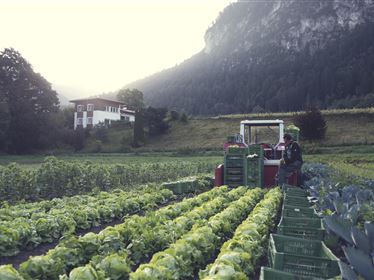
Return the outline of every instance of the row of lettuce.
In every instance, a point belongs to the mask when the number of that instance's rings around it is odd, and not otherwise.
[[[0,243],[0,256],[13,256],[19,253],[20,250],[33,248],[42,243],[46,243],[51,242],[60,237],[75,233],[79,230],[89,229],[141,211],[147,211],[166,203],[174,200],[176,196],[168,189],[148,188],[141,191],[134,191],[126,192],[121,190],[117,190],[111,193],[105,192],[101,192],[96,195],[78,195],[73,197],[57,198],[40,202],[34,203],[19,204],[4,208],[0,208],[0,230],[1,234]]]
[[[38,168],[32,169],[26,169],[18,164],[14,163],[4,167],[0,167],[0,197],[2,202],[7,201],[11,203],[19,201],[37,201],[43,199],[50,199],[58,197],[69,196],[80,194],[85,194],[95,190],[104,191],[108,191],[117,188],[128,188],[152,182],[162,182],[203,173],[212,172],[217,163],[214,159],[198,160],[187,160],[175,159],[166,162],[117,164],[109,165],[97,164],[87,161],[81,162],[60,160],[54,157],[48,157]]]
[[[49,243],[59,238],[79,232],[92,229],[92,228],[115,221],[120,222],[122,218],[127,217],[136,213],[143,213],[154,209],[168,203],[173,202],[176,198],[174,189],[169,190],[168,187],[180,184],[191,186],[188,190],[191,193],[198,193],[211,188],[211,181],[209,177],[202,175],[200,176],[184,178],[179,181],[173,183],[163,184],[151,184],[147,185],[127,191],[117,189],[110,192],[100,192],[96,194],[88,195],[78,195],[70,197],[57,198],[30,203],[21,203],[14,205],[4,205],[0,210],[0,257],[13,256],[17,255],[21,250],[34,248],[43,243]]]
[[[122,224],[107,228],[97,234],[89,233],[81,237],[71,237],[64,240],[56,247],[43,256],[33,257],[21,264],[18,271],[9,265],[0,267],[0,276],[6,279],[132,279],[192,279],[197,276],[199,271],[213,260],[221,248],[221,252],[215,262],[200,273],[200,279],[221,279],[220,276],[224,275],[242,277],[234,279],[246,279],[251,276],[258,260],[263,253],[263,245],[270,230],[274,224],[281,203],[282,195],[278,187],[266,193],[259,188],[248,190],[245,186],[230,190],[226,187],[220,187],[181,202],[148,213],[144,216],[133,215]]]

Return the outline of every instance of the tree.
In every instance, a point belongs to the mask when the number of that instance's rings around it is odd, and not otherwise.
[[[47,135],[56,132],[50,129],[54,127],[51,123],[54,119],[52,116],[58,112],[59,108],[59,103],[56,92],[51,88],[51,84],[38,73],[34,72],[31,65],[22,57],[20,53],[10,48],[0,52],[0,94],[1,120],[0,124],[2,132],[0,136],[1,147],[9,152],[22,153],[28,152],[34,149],[43,148],[42,145],[46,141],[40,141],[40,137],[47,139]]]
[[[145,140],[144,131],[144,114],[143,110],[137,110],[135,113],[135,117],[133,142],[133,146],[135,147],[139,147],[144,144]]]
[[[169,124],[167,121],[167,112],[168,112],[166,108],[156,108],[149,106],[145,112],[145,116],[150,136],[154,136],[162,134],[166,132],[169,128]]]
[[[183,112],[180,118],[180,121],[184,123],[187,123],[188,121],[188,117],[185,112]]]
[[[7,150],[7,146],[9,142],[8,139],[8,131],[10,124],[10,115],[8,103],[5,97],[5,93],[0,86],[0,150],[4,150],[3,151]]]
[[[117,100],[124,102],[130,109],[137,110],[143,109],[145,107],[143,97],[143,93],[140,91],[136,89],[131,89],[133,90],[127,89],[122,89],[118,92],[117,96]]]
[[[307,140],[315,140],[324,139],[327,127],[326,122],[322,114],[318,108],[314,106],[311,106],[303,113],[298,114],[294,116],[294,120],[293,121],[296,126],[300,128],[300,137]]]

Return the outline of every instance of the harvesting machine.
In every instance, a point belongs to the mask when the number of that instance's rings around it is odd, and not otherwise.
[[[276,185],[276,177],[285,146],[283,138],[285,132],[293,135],[294,139],[298,140],[299,130],[294,126],[290,126],[285,129],[283,120],[275,119],[277,120],[244,120],[240,122],[240,133],[234,136],[229,136],[227,141],[224,145],[224,164],[219,165],[215,171],[215,186],[228,185],[232,187],[241,186],[260,187],[270,187]],[[296,171],[292,174],[289,174],[288,180],[288,184],[293,185],[298,185],[299,177]]]

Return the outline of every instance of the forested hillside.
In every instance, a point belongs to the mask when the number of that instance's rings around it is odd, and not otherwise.
[[[177,66],[126,86],[140,89],[144,94],[146,101],[153,106],[174,109],[196,115],[208,115],[272,111],[292,111],[301,109],[308,104],[313,104],[323,108],[339,108],[374,106],[374,1],[347,0],[343,1],[289,1],[249,1],[234,3],[227,7],[207,31],[205,37],[206,45],[204,50]]]

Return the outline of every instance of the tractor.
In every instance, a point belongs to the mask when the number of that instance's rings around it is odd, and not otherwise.
[[[229,136],[227,141],[224,145],[224,164],[220,164],[215,171],[215,186],[226,185],[233,187],[239,186],[260,187],[268,188],[276,185],[276,177],[285,146],[283,140],[284,132],[293,135],[294,140],[298,141],[299,133],[299,129],[292,125],[285,129],[283,120],[275,119],[277,120],[244,120],[240,122],[240,133],[233,136]],[[299,185],[299,175],[297,171],[288,175],[288,185]]]

